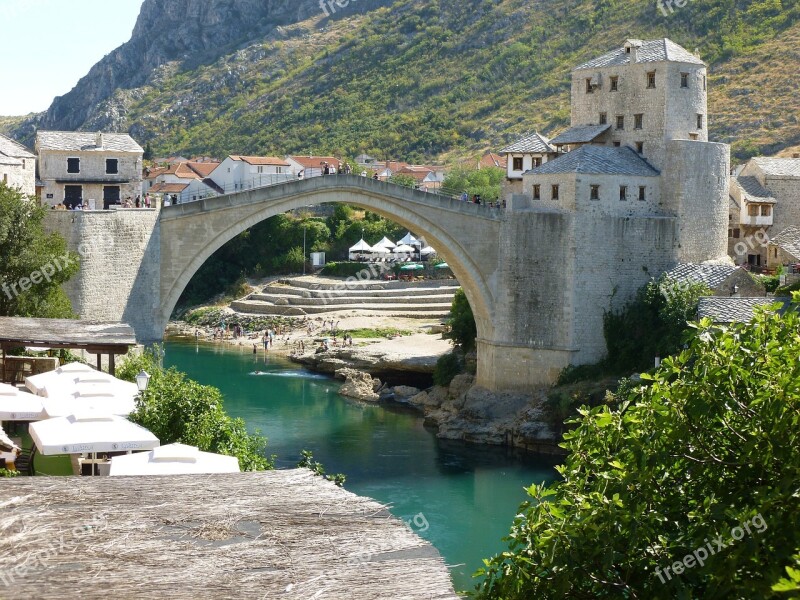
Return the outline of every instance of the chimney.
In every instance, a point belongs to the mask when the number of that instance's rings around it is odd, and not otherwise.
[[[638,63],[638,50],[643,44],[642,40],[634,39],[627,39],[624,47],[626,54],[630,54],[630,64]]]
[[[96,135],[96,147],[99,148],[103,148],[104,144],[103,133],[99,131]]]

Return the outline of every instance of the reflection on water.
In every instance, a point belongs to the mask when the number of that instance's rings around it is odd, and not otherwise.
[[[252,348],[231,349],[218,346],[170,343],[166,345],[166,366],[174,365],[197,381],[219,387],[225,395],[226,408],[231,415],[243,418],[251,430],[259,430],[269,438],[269,452],[277,455],[277,468],[294,468],[303,449],[311,450],[329,473],[344,473],[347,477],[346,489],[390,505],[392,512],[410,523],[411,527],[438,548],[451,568],[456,589],[471,589],[474,584],[470,576],[481,564],[481,559],[506,548],[501,538],[506,535],[519,504],[526,499],[524,487],[556,478],[553,460],[503,448],[480,446],[436,439],[417,412],[399,405],[384,407],[351,401],[338,395],[339,381],[298,369],[284,359],[262,352],[252,355]]]

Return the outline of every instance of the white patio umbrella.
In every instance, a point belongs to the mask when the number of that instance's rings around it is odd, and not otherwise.
[[[388,254],[392,252],[393,251],[384,246],[379,246],[377,245],[372,247],[372,253],[381,254]]]
[[[39,452],[44,455],[81,454],[85,453],[114,452],[133,450],[150,450],[160,445],[159,440],[148,430],[121,417],[95,412],[52,418],[34,423],[29,426],[29,433]]]
[[[148,452],[141,452],[123,456],[116,456],[111,459],[110,476],[161,475],[192,474],[225,473],[234,473],[240,471],[237,457],[223,455],[201,451],[196,447],[176,443],[158,447]]]
[[[382,240],[381,240],[373,246],[373,248],[379,246],[386,248],[391,249],[395,248],[396,244],[389,239],[388,237],[384,236]]]
[[[395,253],[405,253],[403,254],[411,253],[415,252],[415,249],[411,246],[403,244],[402,245],[398,245],[393,251]]]
[[[55,381],[64,376],[70,376],[74,377],[80,373],[98,373],[87,365],[75,362],[63,365],[52,371],[31,376],[25,378],[25,385],[32,393],[41,395],[44,388],[47,384]]]
[[[44,410],[41,398],[33,394],[20,391],[16,387],[4,384],[0,384],[0,421],[35,421],[46,419],[47,416]]]
[[[98,386],[94,389],[85,389],[69,394],[43,398],[42,403],[47,418],[60,417],[92,411],[97,411],[107,414],[122,416],[127,416],[135,410],[135,394],[114,392],[114,388]]]
[[[436,254],[436,250],[433,247],[429,246],[420,250],[420,254],[424,256],[425,255]]]

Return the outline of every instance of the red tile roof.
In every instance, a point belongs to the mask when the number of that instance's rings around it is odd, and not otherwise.
[[[288,158],[293,160],[301,165],[305,168],[319,168],[326,162],[338,168],[341,162],[337,158],[329,156],[289,156]]]
[[[204,178],[208,177],[213,170],[221,163],[217,162],[205,161],[203,162],[193,162],[187,163],[187,166],[193,170],[200,178]]]
[[[232,155],[231,158],[235,160],[240,160],[255,166],[290,166],[289,163],[282,159],[276,157],[244,156]]]
[[[188,186],[190,184],[172,183],[158,183],[148,190],[149,193],[167,193],[171,194],[183,192]]]
[[[507,168],[507,156],[500,156],[497,154],[491,152],[487,152],[479,161],[479,165],[482,167],[492,167]]]

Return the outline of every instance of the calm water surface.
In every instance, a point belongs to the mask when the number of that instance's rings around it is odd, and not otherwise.
[[[473,589],[472,573],[482,565],[482,559],[505,549],[501,538],[506,535],[519,505],[526,497],[522,487],[556,478],[551,459],[493,448],[438,440],[431,430],[424,428],[420,414],[405,408],[367,405],[347,400],[337,394],[339,384],[332,379],[305,371],[279,357],[252,356],[252,348],[236,349],[172,342],[166,344],[165,366],[175,366],[199,382],[219,387],[225,395],[227,412],[245,420],[251,430],[259,429],[269,438],[269,452],[277,455],[277,468],[294,468],[303,449],[310,449],[330,474],[340,472],[347,475],[346,489],[390,505],[392,513],[405,520],[440,551],[450,568],[456,589]]]

